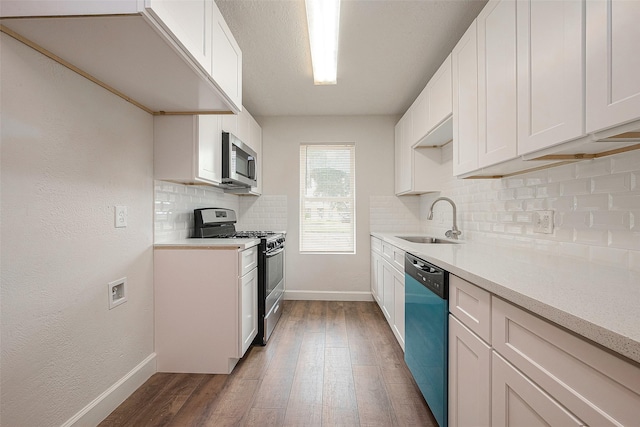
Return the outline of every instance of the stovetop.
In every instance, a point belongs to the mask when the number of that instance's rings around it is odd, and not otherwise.
[[[226,237],[233,238],[265,238],[273,236],[282,233],[273,232],[275,231],[238,231],[232,235]]]

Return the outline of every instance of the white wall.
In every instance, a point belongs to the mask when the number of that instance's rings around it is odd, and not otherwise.
[[[266,195],[286,195],[288,223],[286,269],[287,298],[369,299],[370,225],[370,198],[377,196],[392,196],[394,187],[393,156],[394,125],[398,121],[396,116],[324,116],[320,117],[262,117],[257,119],[263,128],[263,190]],[[339,255],[299,254],[299,148],[301,142],[317,142],[326,143],[355,142],[356,149],[356,255]]]
[[[1,34],[1,108],[2,112],[1,215],[1,421],[6,426],[56,426],[62,424],[153,354],[153,272],[152,263],[153,213],[153,124],[151,116],[9,37]],[[107,283],[126,276],[128,280],[128,301],[112,310],[108,309]],[[128,228],[114,228],[114,205],[128,205]]]

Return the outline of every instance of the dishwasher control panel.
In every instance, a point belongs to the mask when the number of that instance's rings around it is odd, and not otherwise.
[[[424,286],[439,296],[444,299],[448,299],[448,272],[407,252],[405,256],[405,273],[412,277]]]

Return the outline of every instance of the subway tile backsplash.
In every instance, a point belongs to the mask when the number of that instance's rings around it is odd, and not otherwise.
[[[406,196],[402,197],[390,196],[370,196],[369,202],[370,210],[370,230],[377,232],[414,232],[420,229],[420,200],[418,196]]]
[[[263,195],[259,197],[240,197],[237,230],[276,231],[287,231],[287,214],[288,208],[286,195]]]
[[[205,186],[191,186],[155,180],[154,185],[155,192],[154,227],[154,242],[159,243],[192,237],[194,224],[193,213],[194,209],[206,207],[216,207],[232,209],[238,212],[239,208],[238,196],[224,193],[221,189]]]
[[[458,226],[463,231],[462,240],[490,240],[494,242],[528,247],[532,249],[562,254],[589,260],[595,263],[623,267],[638,271],[640,262],[640,150],[592,160],[587,160],[521,175],[495,180],[460,180],[453,178],[443,183],[442,192],[420,195],[420,223],[422,231],[440,236],[452,226],[452,208],[446,203],[436,204],[433,221],[426,220],[430,205],[438,196],[445,196],[454,200],[458,209]],[[538,234],[533,232],[533,213],[537,210],[554,210],[554,232],[550,234]],[[447,159],[447,153],[443,151],[443,158]],[[443,150],[450,149],[448,145]]]
[[[287,231],[287,197],[263,195],[259,197],[249,196],[241,196],[225,193],[222,189],[206,186],[191,186],[155,180],[155,228],[154,232],[155,242],[159,243],[192,237],[194,224],[193,213],[194,209],[206,207],[215,207],[231,209],[235,211],[237,215],[236,230]]]

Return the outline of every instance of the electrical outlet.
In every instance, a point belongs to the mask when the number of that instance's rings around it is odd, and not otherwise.
[[[127,206],[115,206],[115,227],[118,228],[122,228],[127,226],[127,221],[128,217]]]
[[[533,222],[533,229],[534,233],[538,233],[549,234],[553,233],[554,223],[553,215],[554,211],[534,211]]]
[[[112,309],[121,304],[127,301],[127,291],[126,287],[127,281],[126,277],[112,282],[108,284],[109,309]]]

